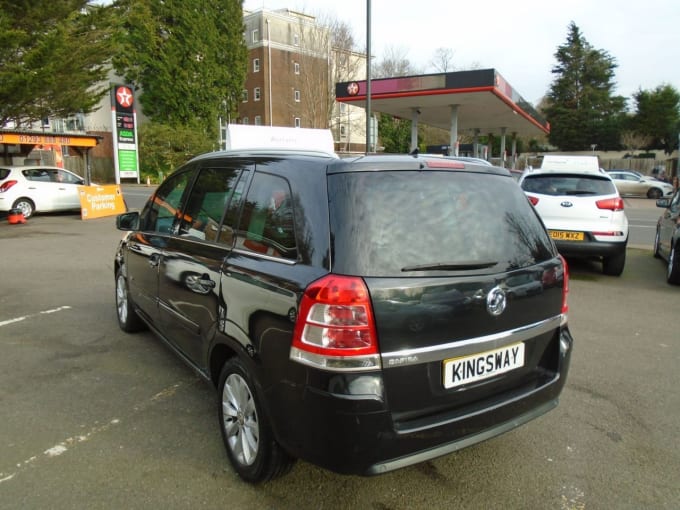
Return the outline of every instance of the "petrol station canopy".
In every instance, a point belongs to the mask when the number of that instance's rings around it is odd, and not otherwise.
[[[494,68],[468,71],[377,79],[371,80],[371,113],[379,112],[451,131],[453,126],[458,133],[526,136],[530,137],[548,134],[550,130],[549,124],[537,113],[530,103],[523,99]],[[367,108],[367,81],[340,82],[336,84],[336,98],[339,102]]]

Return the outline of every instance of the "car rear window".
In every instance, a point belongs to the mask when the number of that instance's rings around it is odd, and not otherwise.
[[[527,175],[524,179],[521,185],[524,190],[528,192],[540,194],[556,196],[563,195],[609,195],[617,193],[615,186],[611,180],[604,176],[576,174],[537,174],[535,175]]]
[[[475,271],[495,272],[529,266],[552,258],[554,254],[551,242],[523,192],[510,177],[492,174],[443,171],[412,172],[408,171],[382,171],[338,174],[329,176],[329,196],[332,250],[332,271],[340,273],[367,276],[396,276],[423,275],[413,267],[440,265],[444,267],[468,267]],[[436,275],[448,272],[436,270]]]

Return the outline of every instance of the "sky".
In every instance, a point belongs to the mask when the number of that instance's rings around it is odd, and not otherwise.
[[[452,49],[454,70],[495,68],[524,99],[536,105],[547,92],[553,80],[552,68],[556,65],[555,53],[559,46],[566,44],[569,24],[573,21],[587,42],[595,49],[607,52],[618,65],[615,71],[615,94],[629,98],[629,107],[634,107],[633,95],[639,90],[652,90],[667,83],[680,91],[680,2],[676,0],[647,0],[640,2],[621,0],[564,0],[560,2],[541,0],[488,0],[467,2],[438,0],[371,0],[371,49],[378,62],[389,50],[407,58],[413,67],[425,73],[437,72],[431,63],[438,48]],[[285,8],[349,23],[360,48],[365,48],[367,28],[367,0],[244,0],[243,7],[248,10]]]

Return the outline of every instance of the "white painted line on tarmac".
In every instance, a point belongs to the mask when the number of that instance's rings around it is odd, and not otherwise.
[[[0,484],[12,480],[19,474],[42,460],[57,457],[65,453],[71,448],[79,444],[87,441],[97,434],[107,431],[108,429],[121,423],[121,419],[115,418],[101,425],[96,424],[86,433],[70,437],[45,450],[40,454],[34,455],[27,459],[17,463],[15,467],[10,470],[4,471],[0,471]],[[177,389],[184,385],[186,382],[178,382],[162,390],[144,401],[133,406],[133,413],[138,413],[145,410],[155,404],[172,397],[176,394]],[[197,378],[192,381],[198,381]]]
[[[12,319],[9,319],[4,321],[0,321],[0,327],[11,324],[23,321],[30,318],[39,316],[40,315],[56,313],[62,311],[71,309],[71,306],[60,306],[60,307],[53,309],[41,311],[37,313],[24,316],[17,317]]]

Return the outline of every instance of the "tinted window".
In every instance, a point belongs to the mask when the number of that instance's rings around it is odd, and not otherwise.
[[[239,225],[236,246],[240,248],[259,253],[293,260],[297,258],[297,252],[293,223],[293,211],[289,184],[285,179],[275,176],[257,172],[254,176],[246,197]]]
[[[333,272],[371,276],[406,276],[405,268],[438,264],[481,265],[492,263],[487,270],[495,272],[503,269],[525,267],[554,257],[552,244],[523,192],[509,177],[459,172],[372,172],[332,175],[329,180],[333,259]]]
[[[220,228],[220,223],[229,199],[240,174],[240,170],[221,168],[202,168],[199,174],[187,201],[179,231],[179,235],[190,235],[202,239],[220,242],[231,245],[233,241],[233,231],[227,226]]]
[[[173,226],[182,197],[192,174],[191,172],[181,172],[168,177],[157,190],[153,198],[146,206],[142,214],[142,230],[168,233],[172,232]]]
[[[573,174],[538,174],[534,175],[527,175],[521,185],[525,191],[535,193],[555,196],[562,195],[602,195],[617,194],[616,189],[613,183],[608,178],[595,175]]]
[[[0,180],[2,180],[6,179],[10,172],[10,170],[5,168],[0,168]]]

